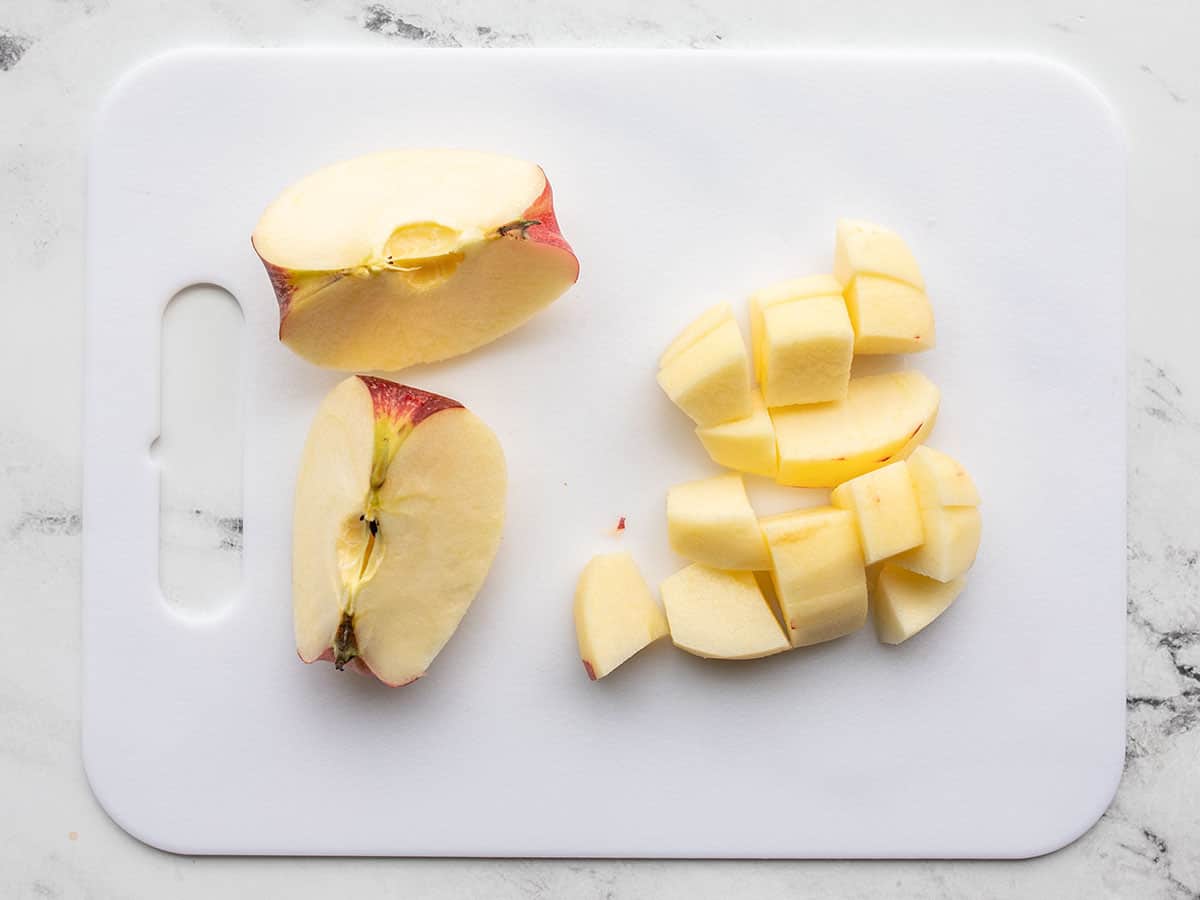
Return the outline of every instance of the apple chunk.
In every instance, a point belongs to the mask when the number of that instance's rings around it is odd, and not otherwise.
[[[684,483],[670,488],[667,497],[668,537],[673,550],[688,559],[719,569],[755,571],[768,569],[770,561],[766,545],[740,475],[729,473],[707,479]]]
[[[845,290],[845,299],[854,333],[854,353],[859,354],[880,354],[921,352],[935,346],[934,318],[931,303],[923,290],[893,279],[865,274],[857,274]]]
[[[925,287],[924,279],[913,255],[904,240],[889,228],[862,220],[840,219],[836,227],[836,242],[833,274],[842,285],[849,286],[855,276],[863,273],[893,279],[921,290]]]
[[[976,507],[927,507],[920,511],[924,541],[919,546],[898,555],[893,559],[897,565],[942,582],[949,582],[966,573],[974,563],[981,542],[981,514]]]
[[[453,400],[378,378],[354,375],[340,383],[321,403],[303,450],[295,495],[292,576],[295,636],[302,661],[331,660],[339,670],[349,663],[395,687],[421,677],[455,630],[482,585],[499,545],[505,509],[506,470],[503,452],[494,434],[480,419]]]
[[[752,573],[720,571],[696,563],[669,576],[660,586],[673,643],[682,650],[702,657],[722,659],[751,659],[775,654],[791,648],[789,642]]]
[[[921,631],[942,614],[958,597],[966,586],[965,576],[943,583],[907,570],[890,562],[881,569],[872,598],[872,610],[878,639],[885,644],[899,644]]]
[[[574,612],[580,656],[590,679],[596,680],[605,676],[646,646],[667,635],[669,631],[666,618],[630,555],[626,552],[594,556],[582,570],[575,593]]]
[[[337,163],[312,173],[285,190],[264,212],[251,239],[267,270],[279,304],[281,340],[302,357],[328,368],[393,370],[463,354],[512,330],[564,293],[578,278],[578,262],[559,230],[549,183],[538,165],[501,156],[465,150],[411,149],[377,153]]]
[[[714,462],[731,469],[773,478],[778,472],[777,446],[773,423],[760,392],[756,390],[752,392],[752,412],[748,417],[709,427],[697,427],[696,435]]]
[[[930,507],[979,506],[980,497],[973,481],[965,469],[958,461],[946,454],[926,446],[922,446],[915,449],[909,458],[908,465],[919,503],[922,508]]]
[[[919,545],[923,539],[921,514],[906,461],[897,461],[872,472],[857,477],[836,487],[831,494],[831,501],[834,506],[854,512],[863,549],[864,561],[869,565]]]
[[[669,398],[699,426],[706,427],[745,418],[753,411],[749,360],[741,333],[730,309],[726,307],[709,310],[687,328],[666,350],[657,378],[660,385]],[[717,312],[728,313],[717,319]]]

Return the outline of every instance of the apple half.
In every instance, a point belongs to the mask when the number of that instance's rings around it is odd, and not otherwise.
[[[285,190],[263,213],[251,240],[268,273],[280,308],[280,339],[303,358],[327,368],[394,370],[464,354],[516,328],[567,290],[578,278],[578,261],[559,229],[550,186],[542,169],[533,163],[481,152],[444,149],[410,149],[381,152],[337,163],[312,173]]]
[[[502,448],[489,426],[454,400],[378,378],[354,375],[338,384],[320,405],[304,446],[296,489],[293,536],[293,592],[295,639],[303,662],[332,661],[339,670],[349,664],[391,686],[405,685],[421,677],[453,633],[482,585],[499,545],[506,500],[506,469]]]

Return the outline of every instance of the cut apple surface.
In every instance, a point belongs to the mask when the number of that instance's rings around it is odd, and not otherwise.
[[[923,507],[952,506],[979,506],[980,497],[973,481],[961,463],[946,454],[922,445],[914,450],[907,461],[919,504]]]
[[[292,576],[295,636],[300,657],[307,663],[326,658],[341,669],[348,663],[373,674],[385,683],[396,687],[420,678],[451,636],[483,583],[499,545],[505,509],[506,470],[503,452],[494,434],[480,419],[453,400],[378,378],[354,375],[340,383],[320,405],[303,450],[295,496]]]
[[[914,257],[904,240],[892,230],[883,226],[861,220],[841,219],[837,224],[833,275],[844,286],[848,286],[857,274],[882,276],[907,284],[921,290],[925,287],[924,279]]]
[[[723,571],[694,563],[670,576],[660,586],[673,643],[681,649],[698,656],[721,659],[751,659],[786,651],[791,646],[752,573]]]
[[[854,334],[854,352],[858,354],[881,354],[922,352],[935,346],[935,331],[932,307],[925,291],[894,279],[868,274],[857,274],[846,287],[845,299]]]
[[[851,378],[846,399],[840,402],[776,408],[770,411],[776,433],[779,458],[778,482],[787,485],[809,487],[832,487],[857,476],[881,467],[915,449],[914,439],[925,439],[938,410],[939,390],[925,376],[915,370]]]
[[[777,474],[778,466],[777,448],[773,422],[760,392],[756,390],[752,392],[752,412],[748,417],[713,426],[697,427],[696,435],[714,462],[734,470],[773,478]]]
[[[921,513],[906,462],[898,461],[839,485],[831,493],[832,505],[853,512],[863,550],[864,561],[870,565],[920,545],[923,538]]]
[[[765,401],[769,407],[836,401],[845,398],[853,358],[855,336],[843,297],[836,295],[809,298],[771,305],[761,312],[761,338],[756,350],[759,356],[757,365]]]
[[[667,497],[668,537],[673,550],[686,558],[717,569],[754,571],[768,569],[770,560],[763,536],[740,475],[731,473],[712,478],[684,483],[670,488]]]
[[[920,511],[924,541],[919,546],[898,555],[893,560],[897,565],[942,582],[949,582],[965,574],[974,563],[981,541],[981,515],[976,507],[928,507]]]
[[[685,346],[665,355],[666,361],[658,374],[658,382],[670,399],[700,426],[706,427],[746,418],[753,412],[749,361],[741,333],[735,320],[727,318]]]
[[[964,576],[944,583],[907,570],[889,562],[880,570],[877,584],[872,595],[872,612],[878,639],[885,644],[899,644],[921,631],[941,615],[959,597],[966,585]]]
[[[281,341],[307,360],[329,368],[394,370],[467,352],[514,329],[566,291],[578,278],[578,261],[558,228],[550,187],[541,168],[532,163],[482,152],[442,149],[410,149],[377,153],[337,163],[312,173],[285,190],[266,210],[254,231],[253,244],[267,270],[279,304]]]
[[[852,513],[837,508],[824,507],[791,512],[763,518],[760,523],[772,557],[772,580],[792,646],[806,646],[838,638],[861,628],[867,617],[868,598],[865,568]]]
[[[614,553],[596,556],[587,563],[580,576],[575,594],[574,613],[580,656],[588,676],[593,680],[603,678],[643,648],[669,633],[667,620],[629,553]]]
[[[727,302],[722,302],[711,307],[690,323],[672,341],[662,355],[659,362],[660,368],[665,367],[682,352],[692,346],[719,326],[735,320],[732,306]]]
[[[831,275],[815,275],[789,279],[775,283],[752,294],[748,303],[749,310],[751,345],[755,366],[755,376],[761,384],[763,378],[761,363],[764,355],[762,351],[764,311],[773,306],[809,298],[842,296],[843,288],[840,282]]]

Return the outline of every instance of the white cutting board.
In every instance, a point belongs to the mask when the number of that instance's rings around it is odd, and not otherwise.
[[[1088,828],[1111,801],[1123,762],[1125,558],[1124,294],[1124,146],[1110,110],[1095,91],[1065,68],[1021,56],[533,51],[219,51],[174,53],[141,66],[120,83],[99,117],[89,166],[84,557],[84,760],[97,797],[118,823],[149,844],[185,853],[807,857],[1027,856],[1058,848]],[[985,496],[983,548],[966,594],[934,627],[900,648],[879,646],[870,629],[828,645],[747,664],[697,660],[660,643],[599,684],[586,680],[575,647],[570,598],[578,569],[626,515],[625,545],[655,582],[681,564],[666,547],[662,497],[670,484],[716,470],[654,382],[655,360],[668,339],[703,308],[785,277],[830,269],[836,217],[879,219],[908,237],[927,276],[938,320],[938,348],[913,359],[945,392],[933,444],[963,459]],[[485,588],[426,679],[399,691],[295,658],[288,581],[291,493],[301,443],[318,400],[340,376],[310,367],[276,342],[276,303],[248,240],[260,211],[285,184],[332,160],[401,145],[462,145],[538,160],[553,181],[561,224],[583,262],[578,286],[520,331],[459,360],[405,372],[402,379],[458,398],[494,425],[507,451],[511,481],[505,541]],[[157,433],[160,311],[177,289],[200,281],[227,287],[245,309],[244,586],[226,613],[198,621],[170,609],[157,587],[158,473],[147,449]],[[792,502],[755,483],[762,512]]]

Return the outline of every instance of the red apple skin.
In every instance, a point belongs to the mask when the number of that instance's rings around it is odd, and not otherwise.
[[[591,663],[587,660],[582,660],[582,663],[588,676],[591,681],[596,681],[597,677],[594,669]]]
[[[359,379],[365,384],[371,396],[375,419],[387,418],[397,422],[407,421],[414,427],[433,414],[447,409],[462,408],[462,404],[450,398],[373,376],[359,375]]]
[[[523,214],[523,219],[539,223],[529,226],[525,231],[525,239],[564,250],[571,254],[575,262],[575,282],[579,279],[579,263],[578,258],[560,230],[553,204],[553,194],[550,182],[541,169],[546,184],[541,195]]]
[[[384,679],[371,669],[362,657],[355,657],[345,666],[356,673],[375,679],[388,688],[399,688],[409,686],[423,677],[424,673],[406,681],[392,683]],[[332,663],[334,659],[334,652],[331,646],[312,661],[301,659],[304,663],[328,662]]]

